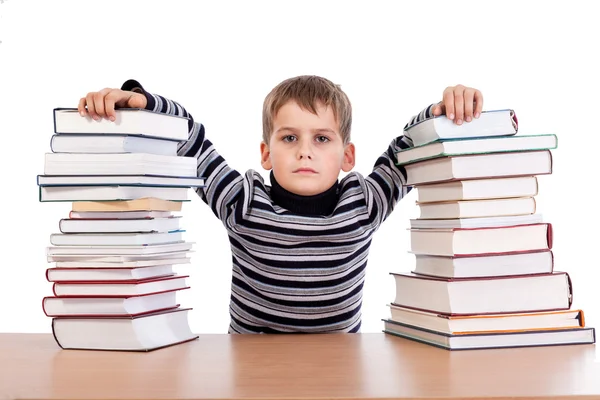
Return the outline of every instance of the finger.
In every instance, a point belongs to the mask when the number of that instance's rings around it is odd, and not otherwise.
[[[454,88],[449,87],[444,91],[443,98],[443,102],[445,109],[445,113],[447,117],[451,120],[454,120],[455,116],[454,98],[453,89]]]
[[[464,92],[464,120],[467,122],[471,122],[472,118],[473,118],[474,98],[474,92],[475,90],[471,88],[467,88]]]
[[[455,124],[461,125],[464,119],[464,86],[460,85],[456,85],[454,92],[454,97],[455,119]]]
[[[107,117],[107,115],[105,109],[104,99],[106,95],[110,92],[110,89],[106,88],[94,94],[94,102],[95,106],[96,114],[102,118]]]
[[[122,95],[120,90],[114,89],[109,92],[104,98],[104,106],[105,112],[110,121],[115,121],[116,117],[115,106],[121,99]]]
[[[86,99],[87,98],[83,97],[79,100],[78,109],[78,110],[81,116],[83,117],[87,114],[86,109]]]
[[[97,114],[96,114],[94,102],[94,95],[97,94],[93,92],[89,92],[86,97],[86,101],[88,112],[88,113],[94,120],[98,120],[99,118]]]
[[[474,94],[475,108],[474,112],[474,116],[475,118],[479,118],[482,112],[483,108],[483,97],[482,93],[478,90],[476,90]]]

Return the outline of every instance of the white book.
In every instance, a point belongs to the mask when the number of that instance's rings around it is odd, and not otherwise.
[[[499,153],[453,156],[426,160],[406,165],[407,180],[406,185],[420,185],[450,181],[474,179],[479,179],[550,174],[552,173],[552,156],[549,150]]]
[[[506,177],[487,179],[483,179],[463,180],[433,184],[429,184],[416,187],[417,193],[417,201],[421,203],[447,201],[489,199],[520,197],[532,197],[538,195],[538,181],[536,176],[521,176],[517,177]]]
[[[177,177],[153,175],[56,175],[37,175],[37,184],[40,186],[93,186],[97,185],[108,186],[143,186],[150,187],[154,186],[165,187],[201,187],[205,186],[205,182],[204,178],[198,177]]]
[[[499,227],[432,229],[410,229],[410,252],[416,254],[448,256],[471,255],[484,255],[552,249],[552,225],[548,223],[540,223],[538,224]]]
[[[133,296],[113,297],[54,297],[50,296],[44,297],[42,306],[45,314],[49,317],[74,316],[108,316],[112,315],[117,316],[133,316],[141,314],[174,308],[178,307],[177,298],[178,289],[168,292],[153,294]]]
[[[413,272],[416,274],[447,278],[464,278],[510,276],[521,275],[541,274],[553,272],[554,264],[553,254],[551,250],[473,256],[436,256],[421,254],[415,254],[415,267]]]
[[[176,177],[197,177],[197,161],[194,157],[172,156],[138,153],[106,154],[51,153],[45,153],[44,175],[162,175]]]
[[[39,202],[69,202],[92,201],[123,201],[140,199],[145,198],[151,198],[169,201],[189,201],[189,188],[183,187],[163,187],[141,186],[41,186],[39,189]]]
[[[105,283],[111,281],[130,281],[147,279],[174,275],[174,273],[172,265],[159,265],[155,266],[130,268],[48,268],[46,272],[46,277],[49,282],[96,282],[94,281]]]
[[[167,218],[173,216],[171,211],[96,211],[69,211],[69,218],[74,219],[127,219],[150,218]]]
[[[184,241],[182,235],[183,231],[175,231],[173,232],[145,233],[122,233],[100,234],[76,233],[55,233],[50,235],[50,241],[52,245],[59,246],[65,245],[70,246],[78,245],[82,246],[97,245],[109,246],[130,245],[140,245],[163,244],[175,243]]]
[[[476,200],[454,201],[417,204],[420,212],[419,219],[443,219],[492,217],[513,216],[530,215],[535,213],[536,209],[536,202],[534,197],[522,197],[520,198],[494,199]]]
[[[182,309],[178,309],[132,317],[74,318],[52,318],[52,331],[58,345],[64,349],[131,351],[149,351],[193,340],[199,337],[191,331],[188,321],[188,312],[192,309]]]
[[[126,281],[100,282],[57,282],[53,283],[53,291],[55,296],[129,296],[163,292],[171,290],[182,289],[187,287],[186,281],[187,275],[177,276],[179,275],[170,276],[132,282]]]
[[[526,225],[542,223],[544,215],[538,213],[534,214],[511,216],[498,216],[486,217],[464,218],[434,219],[410,219],[410,229],[434,229],[439,228],[443,229],[452,228],[464,228],[505,227],[519,225]]]
[[[173,243],[148,245],[143,244],[123,245],[122,244],[110,246],[102,245],[70,245],[50,246],[46,248],[46,252],[47,256],[69,256],[73,255],[91,257],[95,255],[100,256],[125,256],[156,257],[160,255],[175,252],[183,252],[190,251],[195,243],[182,241]]]
[[[64,218],[59,220],[59,230],[63,233],[114,233],[137,232],[167,232],[179,230],[180,226],[181,217],[158,218],[126,219],[74,219]]]
[[[125,134],[154,137],[178,141],[184,141],[188,139],[188,127],[189,119],[143,109],[119,109],[115,110],[116,118],[114,122],[104,118],[97,121],[87,115],[82,117],[76,108],[54,108],[54,133],[85,134],[113,134],[121,135]]]
[[[149,254],[131,255],[99,255],[95,254],[87,255],[75,254],[47,255],[47,262],[55,262],[57,267],[64,266],[69,266],[84,265],[88,267],[101,266],[124,266],[137,267],[142,266],[157,265],[165,263],[174,264],[181,264],[189,262],[188,254],[194,251],[188,251],[186,252],[169,252]],[[87,246],[78,246],[82,248]],[[69,247],[67,246],[58,246],[61,247]]]
[[[84,257],[79,258],[77,257],[66,258],[62,260],[55,260],[55,267],[60,268],[75,269],[73,268],[100,269],[106,268],[113,269],[117,269],[119,268],[126,269],[148,267],[156,266],[182,264],[186,264],[190,262],[190,257],[185,257],[186,253],[174,253],[169,256],[159,257],[160,258],[125,260],[117,258],[111,261],[109,257],[88,258]]]
[[[173,156],[177,156],[178,142],[171,140],[164,140],[156,138],[126,135],[60,134],[56,134],[52,136],[50,144],[51,151],[55,153],[143,153]]]
[[[514,111],[509,109],[491,110],[482,112],[479,118],[475,118],[470,122],[465,122],[461,125],[457,125],[454,121],[449,119],[444,115],[424,120],[411,127],[407,130],[415,146],[421,145],[427,143],[440,139],[449,139],[483,137],[505,136],[514,135],[518,132],[518,122]]]
[[[572,289],[569,276],[566,272],[556,272],[549,274],[493,277],[481,278],[439,278],[406,273],[391,273],[394,279],[396,289],[393,304],[408,308],[447,315],[470,315],[566,310],[570,308],[572,303]]]

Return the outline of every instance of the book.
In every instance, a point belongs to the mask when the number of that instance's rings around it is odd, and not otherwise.
[[[518,177],[507,177],[465,180],[420,185],[416,187],[418,203],[469,200],[496,199],[518,197],[532,197],[538,195],[538,180],[536,176],[520,176]]]
[[[205,186],[205,178],[195,177],[177,177],[154,175],[37,175],[37,184],[44,187],[49,186],[70,186],[74,187],[89,186],[137,186],[152,187],[150,186],[165,187],[192,188]]]
[[[415,266],[412,272],[417,275],[422,275],[445,278],[466,278],[512,276],[552,273],[554,269],[554,258],[551,250],[540,250],[527,252],[486,255],[462,256],[435,256],[423,254],[415,254]]]
[[[161,113],[143,109],[115,109],[116,118],[114,122],[103,118],[97,121],[87,115],[82,117],[76,108],[60,108],[53,109],[54,125],[54,132],[58,134],[101,134],[146,136],[179,141],[184,141],[188,139],[188,132],[189,118]]]
[[[48,268],[46,271],[46,279],[50,282],[75,282],[79,281],[92,282],[97,281],[101,282],[116,281],[134,281],[174,275],[172,265],[158,265],[154,266],[129,268],[86,268],[82,267],[70,268]]]
[[[172,201],[155,198],[135,198],[137,199],[118,201],[80,201],[72,203],[72,211],[81,212],[104,212],[127,211],[173,211],[177,212],[182,210],[182,203],[177,201]]]
[[[179,308],[175,294],[184,288],[155,294],[148,294],[131,296],[111,297],[92,297],[88,296],[82,297],[59,297],[47,296],[42,299],[42,309],[46,316],[51,317],[78,316],[107,316],[111,315],[120,316],[134,316],[163,310]]]
[[[496,216],[484,217],[455,218],[433,219],[410,219],[410,229],[437,229],[460,228],[509,227],[507,226],[527,225],[543,223],[543,218],[542,214],[536,213],[537,214],[515,215]]]
[[[169,217],[167,218],[152,218],[130,219],[77,219],[63,218],[59,220],[59,230],[63,233],[100,233],[153,232],[167,232],[179,230],[181,228],[180,223],[181,217]]]
[[[447,256],[470,255],[487,255],[552,249],[552,225],[548,223],[541,223],[537,224],[500,227],[432,229],[410,229],[410,252],[417,254]]]
[[[552,173],[552,156],[549,150],[536,151],[480,154],[455,156],[431,159],[403,166],[407,174],[406,186],[461,180],[519,176],[544,175]]]
[[[113,296],[118,297],[167,292],[178,289],[188,288],[186,281],[187,275],[171,275],[165,277],[151,278],[134,281],[97,281],[57,282],[53,282],[52,289],[54,296]]]
[[[71,219],[130,219],[153,218],[166,218],[174,216],[171,211],[118,211],[114,212],[92,211],[88,212],[70,211],[68,217]]]
[[[45,153],[44,175],[147,175],[164,175],[174,177],[197,177],[197,161],[194,157],[172,156],[138,153],[103,154],[55,153]]]
[[[183,230],[169,232],[119,233],[104,234],[100,233],[93,234],[91,233],[55,233],[50,235],[50,244],[57,246],[67,246],[80,245],[85,246],[96,245],[109,246],[132,245],[141,245],[164,244],[183,242],[182,234]]]
[[[572,303],[572,289],[569,275],[565,272],[555,272],[547,274],[512,276],[467,278],[441,278],[417,275],[413,273],[392,273],[394,278],[396,290],[393,304],[412,309],[448,315],[474,315],[565,310],[569,309]]]
[[[50,148],[53,153],[85,153],[89,154],[98,153],[142,153],[155,154],[169,156],[177,156],[178,142],[171,140],[165,140],[156,138],[125,135],[104,135],[82,134],[56,134],[51,137]]]
[[[175,253],[170,253],[162,254],[156,257],[149,258],[149,257],[142,258],[132,257],[131,258],[123,256],[104,256],[94,257],[90,256],[74,257],[55,257],[49,262],[54,262],[56,268],[75,269],[83,268],[86,269],[132,269],[145,267],[182,264],[186,264],[190,262],[190,258],[185,256],[188,254],[184,252],[179,252]]]
[[[57,344],[63,349],[130,351],[150,351],[190,341],[199,337],[190,330],[188,319],[188,314],[191,309],[180,308],[175,310],[168,310],[155,313],[131,317],[126,316],[122,317],[113,316],[101,317],[58,317],[52,319],[52,331]]]
[[[166,255],[179,252],[185,252],[190,251],[193,246],[194,242],[189,242],[180,241],[172,243],[147,245],[149,244],[119,245],[108,246],[106,245],[68,245],[50,246],[46,248],[46,256],[68,256],[75,255],[79,257],[110,256],[150,257],[156,257],[162,255]]]
[[[178,264],[189,264],[193,243],[184,242],[181,217],[172,213],[182,209],[182,203],[188,201],[189,189],[204,187],[204,179],[197,176],[197,159],[178,155],[178,148],[187,141],[190,119],[145,110],[118,109],[115,123],[104,119],[96,121],[89,117],[81,117],[75,109],[55,108],[54,113],[55,132],[50,141],[51,153],[45,153],[43,174],[37,176],[40,201],[69,201],[72,205],[69,216],[58,221],[59,233],[50,234],[51,246],[47,248],[46,261],[56,264],[46,269],[45,279],[52,284],[52,296],[44,297],[42,306],[45,314],[52,318],[52,331],[60,348],[97,350],[148,351],[195,339],[187,320],[190,308],[181,308],[176,299],[176,292],[190,288],[187,282],[188,275],[179,275],[174,266]]]
[[[481,334],[479,333],[455,335],[428,330],[417,326],[402,324],[389,320],[384,320],[384,332],[396,336],[450,350],[488,349],[561,345],[586,344],[595,344],[595,328],[577,328],[542,331],[538,330]]]
[[[449,156],[489,153],[491,153],[544,150],[555,149],[557,146],[557,136],[554,134],[541,134],[537,135],[519,135],[503,137],[471,138],[449,139],[437,141],[401,150],[396,155],[398,165],[404,165],[424,160]]]
[[[515,135],[518,131],[518,121],[514,110],[508,109],[493,110],[483,111],[479,118],[475,118],[471,122],[458,125],[452,120],[443,115],[424,120],[419,122],[407,129],[407,132],[413,140],[413,145],[417,146],[440,139],[457,138],[464,138],[504,136]]]
[[[459,219],[489,217],[516,216],[535,214],[536,208],[536,203],[534,197],[522,197],[520,198],[494,199],[459,201],[452,201],[431,203],[417,203],[420,212],[419,219]]]
[[[106,201],[119,201],[134,200],[144,198],[152,198],[170,201],[185,202],[189,201],[189,188],[185,187],[133,186],[39,186],[39,202],[57,202]]]
[[[493,333],[517,331],[550,330],[580,328],[585,327],[585,320],[583,310],[570,310],[524,313],[508,314],[495,314],[460,316],[452,316],[410,309],[390,304],[390,320],[396,322],[442,333],[457,335],[473,333]]]

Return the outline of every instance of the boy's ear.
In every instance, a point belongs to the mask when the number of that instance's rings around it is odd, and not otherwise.
[[[269,145],[262,141],[260,145],[261,160],[261,164],[264,169],[267,170],[271,170],[272,166],[270,158],[270,150]]]
[[[355,164],[355,147],[353,143],[349,143],[345,146],[344,153],[344,157],[342,166],[342,170],[345,172],[349,172],[350,171],[354,168]]]

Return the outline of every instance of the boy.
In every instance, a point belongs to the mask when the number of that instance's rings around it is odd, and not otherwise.
[[[231,288],[229,333],[309,333],[356,332],[360,331],[362,292],[369,248],[373,234],[392,211],[395,205],[410,189],[402,186],[406,179],[404,168],[395,165],[395,151],[412,146],[412,139],[406,135],[397,137],[375,163],[374,170],[366,178],[353,171],[338,182],[339,171],[350,172],[355,164],[355,148],[350,141],[351,105],[345,93],[331,81],[317,76],[300,76],[282,81],[265,98],[263,110],[263,140],[260,146],[262,167],[270,171],[271,186],[266,186],[260,174],[251,169],[242,175],[228,166],[206,137],[203,125],[194,121],[189,113],[176,102],[148,92],[135,80],[126,81],[121,88],[90,93],[79,101],[79,112],[95,119],[106,118],[114,120],[114,107],[142,108],[190,118],[188,141],[180,144],[178,155],[198,158],[198,175],[206,178],[206,187],[196,191],[226,227],[231,245],[233,270]],[[405,128],[431,116],[445,114],[457,124],[479,117],[483,104],[481,92],[459,85],[445,89],[442,102],[430,106],[414,117]]]

